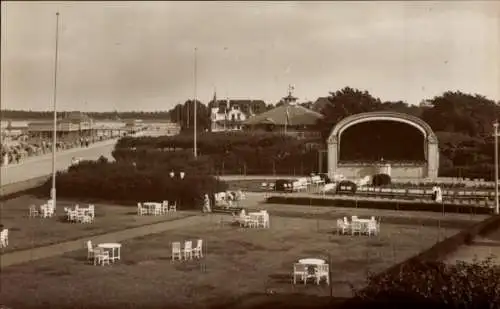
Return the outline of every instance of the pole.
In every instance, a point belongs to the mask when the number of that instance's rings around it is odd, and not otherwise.
[[[52,181],[51,198],[53,202],[54,207],[56,207],[56,158],[57,126],[57,79],[58,57],[58,43],[59,37],[58,39],[59,27],[59,12],[56,12],[56,30],[55,51],[54,74],[53,101],[53,129],[52,166]]]
[[[494,147],[495,147],[494,151],[495,169],[495,214],[499,215],[499,187],[498,189],[499,183],[498,179],[499,177],[498,156],[498,127],[499,125],[497,121],[493,124],[494,128],[494,139],[495,143]]]
[[[196,160],[197,156],[197,48],[195,48],[194,53],[194,81],[194,116],[193,114],[194,122],[194,157]]]

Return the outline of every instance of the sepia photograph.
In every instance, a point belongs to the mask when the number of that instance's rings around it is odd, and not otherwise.
[[[65,308],[69,309],[132,308],[204,309],[319,308],[500,308],[499,120],[500,116],[500,1],[1,1],[0,208],[0,309]]]

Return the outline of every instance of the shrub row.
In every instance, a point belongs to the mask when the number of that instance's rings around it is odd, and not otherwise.
[[[455,265],[446,265],[440,261],[463,245],[468,244],[478,235],[483,235],[494,229],[500,228],[500,216],[492,216],[436,244],[430,248],[406,260],[391,267],[380,274],[368,276],[367,285],[364,289],[354,291],[356,296],[347,304],[369,299],[387,303],[403,300],[409,302],[426,300],[432,303],[449,306],[455,308],[463,308],[473,305],[474,308],[488,308],[490,304],[500,303],[500,267],[492,263],[491,259],[469,263],[460,262]]]
[[[147,162],[140,162],[135,166],[126,162],[116,162],[110,163],[102,158],[96,162],[84,161],[77,165],[72,167],[66,172],[59,172],[56,177],[56,185],[58,189],[58,196],[82,199],[98,199],[133,204],[146,201],[177,201],[180,209],[193,209],[201,208],[204,195],[226,190],[228,186],[214,177],[206,174],[198,173],[197,166],[190,165],[191,158],[187,157],[180,171],[167,164],[147,164]],[[51,178],[39,190],[44,193],[50,192]],[[179,171],[185,172],[184,180],[179,177]],[[169,177],[172,170],[177,174],[173,178]]]
[[[493,214],[493,209],[485,207],[477,207],[465,205],[451,204],[425,203],[392,201],[355,200],[351,199],[337,199],[302,197],[272,196],[267,199],[267,203],[280,204],[285,204],[306,205],[335,207],[354,208],[379,209],[388,210],[417,211],[441,212],[450,213],[464,213],[468,214],[472,213],[477,214]]]
[[[202,134],[199,140],[199,160],[203,160],[206,173],[222,175],[229,174],[272,174],[303,175],[318,171],[318,151],[308,145],[308,141],[300,140],[274,133],[255,134],[242,132],[237,133],[219,134],[218,133]],[[113,155],[116,161],[143,161],[146,157],[150,161],[162,163],[172,160],[174,156],[181,157],[192,152],[192,136],[179,135],[177,136],[122,138],[116,146]]]

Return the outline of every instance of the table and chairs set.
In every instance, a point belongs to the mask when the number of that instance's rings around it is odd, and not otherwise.
[[[238,223],[240,227],[261,228],[269,228],[270,226],[269,214],[266,210],[262,210],[258,212],[248,212],[248,216],[243,208],[239,215],[233,214],[233,222]]]
[[[89,204],[88,208],[84,208],[80,207],[77,203],[77,205],[75,205],[73,209],[66,207],[64,209],[66,216],[68,222],[89,223],[93,223],[95,218],[95,207],[93,204]]]
[[[137,214],[141,216],[146,215],[152,215],[156,216],[163,215],[173,212],[177,212],[177,207],[176,202],[170,202],[165,200],[161,203],[155,202],[148,202],[138,203],[137,208]]]
[[[203,257],[203,239],[198,239],[194,248],[192,239],[184,242],[184,247],[181,247],[181,242],[172,242],[172,261],[179,260],[191,260],[195,258],[199,259]]]
[[[55,215],[55,206],[53,200],[48,200],[47,203],[39,206],[33,205],[30,206],[29,211],[29,215],[30,217],[34,217],[49,218]]]
[[[346,216],[342,219],[337,219],[337,234],[366,235],[370,236],[373,235],[378,235],[380,231],[380,219],[377,220],[373,215],[370,219],[363,219],[356,216],[352,216],[350,222]]]
[[[117,243],[104,243],[98,244],[95,248],[93,245],[91,240],[87,240],[86,245],[88,254],[87,257],[88,261],[93,261],[93,265],[108,265],[117,261],[121,259],[121,244]]]
[[[8,229],[2,229],[0,233],[0,248],[3,248],[8,246]]]
[[[305,258],[299,260],[298,263],[294,263],[293,270],[293,284],[297,284],[297,278],[301,281],[306,285],[308,279],[313,279],[318,286],[323,279],[329,286],[330,282],[329,264],[327,264],[325,260],[316,258]]]

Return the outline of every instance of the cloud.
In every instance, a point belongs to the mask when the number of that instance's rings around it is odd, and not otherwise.
[[[288,84],[295,84],[298,97],[316,98],[346,85],[367,89],[387,100],[405,100],[414,103],[449,89],[460,89],[467,92],[478,92],[498,99],[500,36],[498,2],[468,2],[170,2],[25,2],[2,2],[2,107],[42,109],[51,101],[54,49],[55,11],[61,11],[59,78],[58,98],[62,108],[75,109],[87,100],[89,110],[165,109],[194,96],[194,48],[198,46],[198,95],[204,101],[211,99],[214,86],[221,93],[232,97],[261,98],[273,103],[286,93]]]

